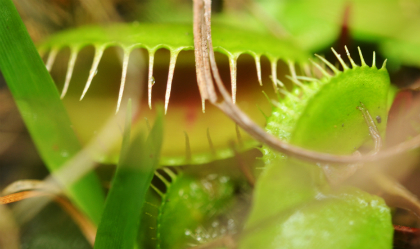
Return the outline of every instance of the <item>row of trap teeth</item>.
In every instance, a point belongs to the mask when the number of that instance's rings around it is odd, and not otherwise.
[[[80,100],[82,100],[86,94],[97,71],[98,66],[104,52],[108,45],[95,45],[95,52],[93,61],[86,84],[82,93]],[[176,50],[171,50],[168,77],[165,95],[165,115],[168,107],[171,92],[173,76],[176,62],[179,52],[187,48],[182,47]],[[67,92],[70,82],[77,57],[81,47],[71,47],[70,56],[64,86],[60,98],[64,98]],[[130,53],[133,48],[123,48],[124,54],[123,58],[122,73],[117,105],[116,112],[119,111],[124,90]],[[231,81],[232,101],[236,103],[237,79],[237,60],[240,54],[233,55],[229,54],[229,60]],[[155,82],[153,75],[154,55],[156,50],[148,49],[149,57],[148,80],[148,102],[149,108],[152,108],[151,100],[152,98],[152,88]],[[270,58],[271,70],[272,74],[271,76],[275,93],[278,87],[284,87],[284,84],[277,79],[277,58]],[[305,87],[299,80],[313,81],[317,79],[306,77],[302,77],[296,76],[293,63],[289,62],[291,76],[287,77],[298,86]],[[52,48],[49,53],[46,64],[46,68],[50,71],[54,63],[57,54],[61,48]],[[261,55],[252,54],[255,60],[258,80],[260,85],[262,85],[261,74],[261,65],[260,61]],[[341,73],[337,68],[321,56],[315,55],[330,68],[334,74]],[[332,49],[337,58],[345,71],[349,69],[340,56],[334,49]],[[325,77],[332,77],[323,67],[312,61],[315,66],[320,70]],[[353,68],[357,67],[350,55],[346,47],[348,57]],[[366,65],[359,47],[359,51],[362,67]],[[374,54],[372,67],[375,67],[375,52]],[[203,112],[205,111],[204,100],[203,102]],[[385,60],[383,67],[385,67]]]

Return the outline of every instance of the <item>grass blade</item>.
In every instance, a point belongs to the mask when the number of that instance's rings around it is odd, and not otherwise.
[[[152,129],[145,142],[141,133],[134,138],[131,143],[129,142],[131,126],[130,101],[128,110],[127,119],[120,159],[106,202],[104,212],[98,230],[94,249],[100,249],[113,248],[111,249],[123,248],[132,249],[137,237],[141,209],[144,203],[146,194],[159,161],[159,157],[163,136],[163,114],[160,112]]]
[[[0,0],[0,69],[5,79],[34,142],[45,164],[51,172],[56,170],[81,149],[80,144],[74,132],[69,118],[53,81],[39,55],[18,13],[11,0]],[[103,192],[99,180],[93,173],[90,173],[66,189],[72,199],[96,224],[99,222],[104,200]]]

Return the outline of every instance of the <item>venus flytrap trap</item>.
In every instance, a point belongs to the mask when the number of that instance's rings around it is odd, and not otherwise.
[[[183,86],[173,84],[183,51],[195,49],[196,73],[200,98],[198,105],[208,121],[215,115],[207,101],[220,108],[251,136],[244,137],[245,143],[234,149],[227,145],[230,138],[225,137],[215,142],[215,131],[206,127],[201,132],[200,142],[207,147],[198,154],[190,144],[196,135],[170,122],[169,133],[162,133],[162,116],[157,116],[155,124],[146,143],[136,134],[134,141],[142,150],[133,146],[128,149],[129,128],[125,133],[121,156],[117,152],[109,162],[116,162],[119,155],[119,163],[98,230],[95,248],[133,248],[135,235],[139,229],[138,248],[185,248],[190,246],[248,248],[390,248],[392,243],[392,228],[390,212],[383,200],[352,187],[330,187],[330,179],[339,179],[326,168],[351,168],[351,165],[335,165],[336,162],[347,163],[378,159],[376,155],[347,156],[362,148],[372,151],[371,134],[383,137],[387,123],[387,115],[393,95],[385,65],[378,69],[374,60],[371,67],[366,64],[359,49],[361,65],[357,66],[347,51],[351,69],[333,49],[343,70],[339,69],[322,57],[318,56],[323,65],[314,62],[312,68],[304,64],[308,56],[306,52],[288,40],[278,40],[271,36],[228,28],[211,24],[211,0],[194,0],[194,26],[179,24],[152,24],[140,23],[85,27],[56,34],[38,46],[40,53],[47,55],[46,68],[53,71],[56,59],[65,48],[70,51],[61,96],[64,100],[68,99],[77,74],[76,66],[84,47],[94,46],[94,57],[85,83],[76,100],[87,100],[95,83],[95,77],[109,47],[118,47],[122,50],[120,86],[115,95],[115,113],[124,105],[123,97],[133,51],[140,48],[147,52],[148,69],[147,82],[147,100],[142,105],[142,111],[155,108],[155,90],[163,81],[156,81],[156,70],[160,63],[157,54],[161,48],[169,51],[169,66],[163,101],[167,119],[174,111],[172,90]],[[251,55],[255,64],[257,83],[262,84],[261,56],[268,58],[274,92],[284,97],[269,101],[274,107],[267,121],[265,132],[239,109],[241,95],[236,93],[243,85],[237,80],[238,58],[243,53]],[[211,162],[220,166],[225,162],[230,164],[225,167],[232,171],[238,164],[219,160],[234,156],[235,149],[246,150],[256,145],[252,137],[262,142],[263,161],[265,165],[257,180],[251,210],[248,217],[230,219],[230,212],[234,209],[238,191],[251,191],[249,185],[243,187],[245,180],[241,177],[238,184],[230,175],[215,167],[204,175],[191,173],[190,169],[201,170],[200,164]],[[159,146],[148,146],[159,144],[162,138],[171,139],[173,130],[180,130],[185,140],[177,140],[174,145],[181,148],[173,155],[163,150],[159,165],[175,166],[188,165],[193,167],[159,169],[152,180],[153,169],[157,166]],[[225,89],[216,65],[213,50],[227,56],[230,79],[230,93]],[[292,82],[292,90],[286,90],[277,69],[279,59],[288,62],[290,73],[286,80]],[[333,39],[333,32],[327,29],[325,37],[305,46],[309,51]],[[418,146],[418,140],[414,139],[412,144],[399,150],[388,149],[396,154]],[[225,244],[206,244],[214,240],[223,240],[224,236],[230,237]],[[138,165],[147,166],[147,172],[139,171]],[[222,99],[217,99],[215,88],[221,93]],[[296,72],[295,65],[303,69]],[[59,100],[56,90],[54,99]],[[126,124],[131,124],[129,117]]]
[[[59,52],[66,48],[70,48],[70,54],[64,83],[61,96],[65,99],[66,93],[70,86],[70,82],[74,69],[77,54],[86,46],[93,46],[95,50],[93,61],[85,86],[79,100],[89,96],[89,89],[96,73],[98,72],[98,67],[105,50],[110,47],[120,47],[123,52],[122,72],[118,97],[116,104],[116,112],[120,106],[124,90],[130,53],[134,50],[140,48],[146,49],[148,55],[147,98],[148,109],[153,107],[153,89],[164,82],[156,82],[153,74],[156,67],[155,55],[157,50],[163,48],[170,51],[170,59],[164,99],[165,113],[171,116],[170,103],[171,89],[183,86],[172,86],[178,55],[184,51],[193,50],[193,38],[190,25],[176,24],[156,24],[134,23],[132,24],[116,24],[104,27],[92,26],[63,32],[49,38],[37,47],[42,54],[48,52],[46,62],[47,68],[51,68]],[[238,87],[236,83],[237,73],[237,59],[243,54],[250,54],[254,60],[259,84],[262,85],[261,68],[261,57],[264,56],[269,59],[272,77],[277,80],[277,64],[279,60],[292,60],[301,63],[308,55],[296,47],[289,41],[280,41],[269,35],[259,35],[260,39],[256,42],[252,40],[253,35],[248,32],[220,26],[214,26],[214,43],[216,51],[228,57],[231,82],[232,101],[236,102],[236,92]],[[208,126],[200,131],[190,132],[188,126],[188,116],[176,131],[173,127],[165,129],[165,137],[173,137],[174,133],[186,131],[185,141],[177,141],[180,148],[179,144],[187,144],[185,149],[181,149],[169,156],[167,146],[163,148],[161,164],[166,165],[200,164],[215,160],[227,158],[234,155],[228,144],[228,140],[236,139],[231,137],[221,138],[213,135],[215,131],[220,132],[227,129],[223,125],[231,125],[231,134],[236,134],[235,125],[231,123],[223,123],[219,125],[217,119],[209,123],[196,121],[195,126]],[[242,140],[242,150],[246,150],[258,145],[244,133]],[[211,108],[206,115],[207,122],[214,112]],[[202,98],[202,111],[205,112],[205,102]],[[155,116],[151,113],[143,115],[149,118]],[[142,108],[146,114],[146,107],[143,103]],[[197,133],[203,138],[197,139]],[[165,139],[165,143],[169,143],[169,139]],[[197,143],[200,148],[197,153]],[[199,93],[203,91],[199,86]]]
[[[266,165],[256,185],[252,210],[245,226],[245,235],[241,240],[241,248],[253,248],[260,246],[267,248],[347,248],[390,248],[392,239],[392,228],[390,211],[381,198],[375,197],[356,189],[333,190],[328,184],[327,177],[334,180],[339,175],[327,175],[332,171],[325,171],[325,177],[322,168],[335,166],[320,164],[316,165],[296,160],[274,151],[269,147],[263,146],[263,159]],[[268,132],[290,143],[314,150],[336,154],[351,154],[371,138],[367,123],[360,109],[368,110],[376,118],[377,133],[383,136],[385,131],[390,87],[390,80],[384,64],[380,69],[376,69],[375,58],[371,68],[366,64],[359,48],[361,67],[355,64],[349,53],[348,55],[352,68],[348,67],[334,49],[332,49],[344,70],[340,72],[335,66],[320,56],[317,57],[331,69],[332,75],[316,63],[316,68],[320,69],[323,75],[321,79],[296,76],[291,66],[291,79],[295,84],[290,92],[285,92],[284,99],[279,99],[272,114],[268,119],[266,128]],[[339,236],[343,232],[348,236]]]

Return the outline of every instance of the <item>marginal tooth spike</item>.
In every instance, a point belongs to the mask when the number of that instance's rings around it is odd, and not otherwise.
[[[374,50],[373,55],[372,68],[376,68],[376,54]]]
[[[163,198],[164,197],[164,193],[161,192],[157,187],[152,184],[149,186],[154,190],[155,190],[157,194]]]
[[[122,74],[118,99],[116,113],[118,113],[121,103],[125,86],[127,71],[129,59],[130,54],[131,50],[127,49],[124,50],[123,63],[122,70]]]
[[[285,87],[284,83],[282,82],[278,79],[276,81],[277,85],[279,85],[281,87]]]
[[[184,131],[185,138],[186,152],[186,158],[187,162],[191,160],[191,150],[189,138],[188,134]]]
[[[286,75],[286,78],[290,79],[291,81],[303,89],[307,89],[307,86],[305,85],[296,78],[294,78],[288,75]]]
[[[303,65],[303,69],[302,67],[304,73],[305,73],[306,76],[311,77],[312,75],[311,68],[309,64],[307,64]]]
[[[202,112],[205,113],[205,99],[202,99]]]
[[[275,88],[276,86],[276,90],[278,87],[277,86],[281,87],[285,87],[284,83],[282,82],[278,79],[275,80],[277,81],[274,81],[272,76],[269,76],[269,77],[272,81],[276,83]]]
[[[231,80],[232,99],[233,104],[234,103],[236,103],[236,99],[237,83],[237,60],[238,56],[229,56],[229,61]]]
[[[322,67],[317,63],[314,61],[310,59],[311,63],[317,68],[318,68],[323,75],[328,78],[331,78],[331,75]]]
[[[216,155],[216,151],[215,149],[210,135],[209,128],[207,128],[207,137],[210,149],[211,152],[213,156]]]
[[[348,49],[346,45],[345,47],[346,53],[352,66],[352,68],[358,67],[355,63],[351,56],[351,54],[350,54]]]
[[[264,112],[263,110],[262,112],[262,110],[258,104],[256,104],[257,108],[263,116],[265,118],[266,122],[269,118]]]
[[[271,62],[272,81],[273,83],[274,91],[277,92],[277,85],[276,87],[277,83],[277,59],[272,59]]]
[[[341,55],[337,53],[333,47],[331,47],[331,49],[334,54],[339,61],[342,66],[344,71],[350,70],[349,69],[349,68],[345,63],[341,57]]]
[[[284,95],[296,101],[301,101],[299,98],[288,91],[287,91],[283,89],[279,88],[278,90]]]
[[[155,82],[154,83],[153,71],[154,59],[154,55],[155,51],[154,50],[150,50],[148,51],[149,55],[149,61],[148,78],[148,104],[150,109],[152,109],[151,101],[152,97],[152,86],[153,86]]]
[[[162,175],[156,170],[154,174],[164,183],[166,187],[169,187],[170,186],[170,182]]]
[[[169,70],[168,74],[168,78],[167,85],[165,96],[165,115],[167,112],[170,96],[172,83],[175,66],[178,55],[181,50],[182,49],[177,49],[179,50],[171,51]]]
[[[358,48],[359,54],[361,62],[361,66],[364,67],[362,66],[367,66],[367,64],[366,64],[364,59],[363,56],[362,52],[359,46]]]
[[[50,51],[48,57],[46,65],[47,70],[50,71],[53,65],[57,54],[59,50],[59,48],[52,47]]]
[[[336,67],[329,62],[329,61],[317,54],[314,55],[317,57],[329,67],[335,74],[339,74],[340,72]]]
[[[382,69],[386,70],[386,67],[387,59],[385,59],[381,68],[382,71]]]
[[[65,81],[61,96],[59,97],[62,99],[64,98],[67,92],[70,82],[73,72],[78,53],[79,51],[77,47],[72,47],[71,50],[70,58],[68,64]]]
[[[288,63],[289,68],[291,75],[293,79],[296,79],[296,72],[295,67],[293,62],[289,60]]]
[[[81,101],[84,97],[86,93],[89,88],[94,76],[95,76],[97,72],[97,68],[100,61],[102,57],[105,47],[106,46],[96,46],[95,49],[95,53],[92,66],[89,73],[89,76],[82,94],[80,99]]]
[[[256,64],[257,75],[260,86],[262,86],[261,68],[260,56],[259,55],[255,55],[254,57]]]
[[[177,176],[173,171],[166,167],[162,167],[164,168],[160,168],[170,177],[171,177],[172,180],[174,180],[178,177]]]
[[[296,77],[298,80],[302,80],[312,82],[319,82],[319,79],[314,78],[310,77],[302,76],[298,76]]]
[[[271,99],[269,97],[265,92],[266,91],[262,91],[263,94],[268,101],[272,106],[273,108],[274,106]]]

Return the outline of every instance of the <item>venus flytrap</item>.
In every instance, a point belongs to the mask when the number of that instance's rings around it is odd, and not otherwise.
[[[240,248],[280,248],[286,246],[290,248],[335,248],[344,246],[362,248],[387,248],[391,247],[392,233],[389,209],[380,198],[372,196],[354,188],[332,190],[316,162],[356,162],[359,158],[334,155],[349,155],[370,140],[369,128],[360,110],[361,105],[371,114],[378,129],[377,134],[384,135],[390,99],[389,77],[384,64],[379,70],[374,63],[370,66],[366,65],[360,51],[361,66],[356,65],[348,53],[351,68],[335,53],[343,69],[339,70],[331,63],[319,56],[330,70],[314,62],[314,66],[323,76],[317,77],[309,73],[301,77],[295,70],[295,63],[302,66],[304,72],[312,72],[302,65],[308,54],[290,42],[276,39],[269,35],[264,35],[213,25],[210,33],[210,1],[193,0],[198,22],[194,21],[194,33],[191,25],[134,23],[130,24],[115,24],[103,27],[91,26],[63,32],[52,36],[39,46],[40,53],[49,52],[45,67],[52,69],[56,58],[64,48],[69,48],[70,54],[61,97],[65,99],[72,86],[70,82],[76,73],[74,69],[80,51],[87,46],[94,46],[95,54],[84,88],[80,93],[80,99],[87,100],[105,50],[112,46],[122,48],[122,69],[119,89],[116,93],[115,112],[126,103],[122,102],[131,52],[139,47],[146,50],[148,55],[147,106],[154,109],[153,89],[163,82],[155,81],[156,55],[160,47],[168,50],[170,54],[168,75],[164,100],[165,112],[168,116],[172,112],[170,101],[172,90],[179,86],[172,84],[180,54],[195,47],[197,65],[198,87],[201,99],[200,109],[209,111],[205,99],[216,105],[255,138],[263,142],[263,161],[267,165],[258,179],[254,192],[253,207],[244,229],[234,242]],[[134,201],[138,204],[146,201],[141,211],[139,244],[149,248],[184,248],[188,245],[198,245],[203,242],[202,238],[214,238],[223,235],[221,227],[209,232],[209,224],[226,214],[226,209],[234,195],[234,185],[230,179],[208,175],[208,179],[189,175],[184,172],[177,174],[166,168],[154,174],[163,184],[165,191],[151,184],[145,198],[145,187],[141,187],[141,200]],[[241,97],[235,93],[241,86],[241,82],[237,82],[237,58],[244,53],[250,54],[254,59],[258,82],[262,84],[261,56],[268,57],[274,90],[285,96],[273,101],[274,109],[267,121],[266,130],[272,137],[256,126],[234,104]],[[162,156],[160,164],[172,166],[208,163],[233,156],[233,150],[225,144],[214,146],[211,135],[216,132],[206,130],[208,149],[202,154],[191,152],[189,135],[185,132],[185,141],[176,141],[176,146],[186,148],[178,155]],[[104,215],[96,247],[105,248],[110,245],[107,231],[112,231],[119,210],[115,209],[119,201],[108,201],[108,211]],[[230,95],[223,87],[215,66],[213,50],[227,56],[231,80]],[[294,85],[290,92],[285,90],[278,76],[277,65],[279,59],[289,62],[290,74],[288,80]],[[131,193],[122,192],[118,196],[117,189],[111,189],[110,198],[115,200]],[[248,138],[241,150],[253,148],[257,144]],[[224,95],[222,100],[216,101],[215,87]],[[291,156],[309,159],[313,162],[303,162]],[[125,245],[132,246],[133,235],[130,239]],[[312,240],[302,240],[302,234]],[[334,226],[338,224],[343,230],[338,230]],[[166,172],[167,177],[162,176],[162,171]],[[174,231],[173,224],[179,225]]]

